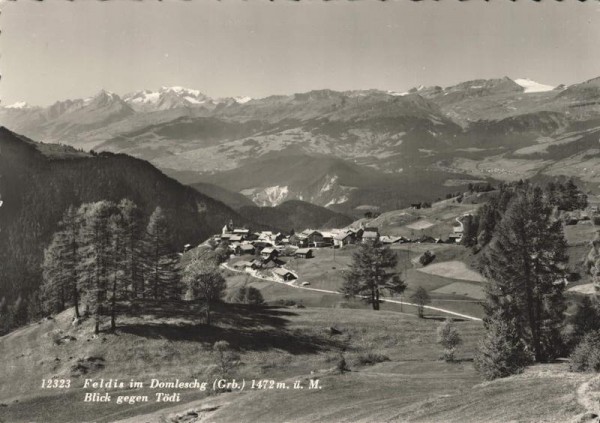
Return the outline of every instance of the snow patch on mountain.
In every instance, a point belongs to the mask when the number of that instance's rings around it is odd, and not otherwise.
[[[407,92],[401,92],[389,91],[388,89],[387,94],[388,94],[392,96],[404,96],[410,94]]]
[[[531,93],[551,91],[556,88],[553,86],[542,84],[527,78],[522,78],[520,79],[516,79],[513,81],[524,88],[524,93]]]
[[[234,101],[240,104],[243,104],[248,102],[252,100],[253,98],[245,96],[241,97],[234,97]]]
[[[193,104],[202,104],[206,102],[204,101],[200,101],[195,98],[194,98],[190,96],[185,96],[184,99]]]
[[[27,103],[23,101],[21,102],[17,102],[10,105],[4,106],[5,108],[12,109],[28,109],[32,107]]]
[[[347,202],[349,200],[348,196],[344,195],[338,198],[334,198],[327,203],[326,203],[324,207],[328,207],[333,205],[340,204]]]
[[[190,95],[196,97],[200,96],[201,94],[199,90],[191,89],[179,86],[167,87],[163,86],[162,88],[161,86],[161,91],[168,92],[170,91],[175,93],[180,94]]]
[[[133,103],[139,103],[154,104],[158,102],[161,93],[157,92],[143,91],[138,93],[132,97],[126,97],[124,101],[129,101]]]
[[[126,94],[122,99],[127,103],[138,110],[148,111],[149,110],[163,110],[181,107],[197,106],[204,105],[208,103],[215,103],[215,101],[195,89],[191,89],[179,86],[167,87],[163,86],[158,91],[144,90]]]
[[[240,193],[248,197],[257,205],[263,207],[273,207],[282,203],[288,199],[290,192],[288,186],[281,186],[277,185],[263,188],[251,188],[242,190]]]
[[[334,175],[332,176],[327,176],[325,182],[323,186],[320,190],[320,193],[325,193],[323,192],[331,191],[336,185],[337,180],[339,179],[338,175]]]

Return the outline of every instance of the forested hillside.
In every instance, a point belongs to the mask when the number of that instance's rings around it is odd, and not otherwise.
[[[103,200],[118,202],[123,199],[129,199],[139,206],[146,219],[158,205],[163,209],[166,217],[173,251],[179,250],[187,243],[198,243],[212,234],[219,231],[223,224],[231,219],[238,224],[251,223],[223,204],[171,179],[147,162],[126,155],[106,153],[96,154],[85,154],[69,148],[36,143],[4,128],[0,128],[0,249],[0,300],[4,297],[7,304],[12,304],[20,297],[25,303],[40,284],[43,253],[57,227],[58,222],[68,207]]]

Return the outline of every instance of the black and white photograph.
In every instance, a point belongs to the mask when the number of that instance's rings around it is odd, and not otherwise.
[[[221,0],[0,1],[0,423],[600,423],[600,1]]]

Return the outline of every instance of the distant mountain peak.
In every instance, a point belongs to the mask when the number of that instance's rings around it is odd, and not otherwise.
[[[254,99],[251,97],[246,96],[242,96],[240,97],[234,97],[234,101],[237,103],[242,104],[246,103]]]
[[[179,94],[194,95],[192,96],[198,97],[200,96],[207,97],[199,91],[199,90],[187,88],[180,86],[175,86],[169,87],[163,86],[160,88],[160,92],[173,92]]]
[[[528,78],[520,78],[513,81],[524,88],[524,93],[528,93],[545,92],[554,90],[556,87],[539,83]]]
[[[198,90],[179,86],[162,86],[157,91],[147,90],[138,91],[126,94],[123,99],[129,105],[138,110],[164,110],[178,108],[185,108],[208,105],[214,105],[215,101]]]

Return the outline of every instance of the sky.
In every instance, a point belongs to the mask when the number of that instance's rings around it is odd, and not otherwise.
[[[181,86],[197,89],[211,97],[248,96],[257,98],[326,88],[340,90],[372,88],[401,91],[420,85],[446,86],[472,79],[502,77],[529,78],[548,85],[571,84],[600,76],[600,2],[466,1],[329,1],[193,1],[146,1],[72,2],[51,0],[42,2],[22,1],[0,3],[0,55],[0,99],[5,106],[21,100],[36,105],[47,105],[59,100],[88,97],[103,89],[122,94],[141,89],[155,90],[162,86]]]

